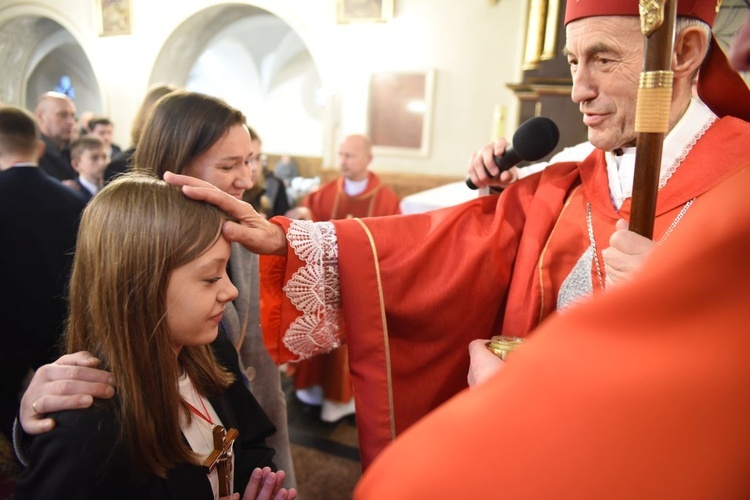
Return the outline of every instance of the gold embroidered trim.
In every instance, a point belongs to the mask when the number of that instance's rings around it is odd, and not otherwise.
[[[357,218],[356,220],[361,226],[365,232],[369,240],[374,260],[377,279],[379,302],[381,314],[381,320],[383,327],[383,335],[384,351],[386,362],[386,372],[391,435],[392,440],[396,438],[392,377],[388,331],[384,303],[384,297],[377,250],[372,234],[367,226],[361,219]]]
[[[569,206],[574,196],[581,186],[580,184],[574,188],[566,200],[564,205],[556,221],[541,253],[538,263],[538,274],[540,285],[540,306],[538,322],[539,324],[544,318],[543,316],[545,304],[544,298],[545,294],[543,275],[543,264],[545,255],[549,245],[555,233],[557,226],[563,215]]]

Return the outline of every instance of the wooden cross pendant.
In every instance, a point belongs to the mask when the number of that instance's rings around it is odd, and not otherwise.
[[[221,497],[229,495],[232,493],[231,483],[232,469],[233,444],[239,434],[237,429],[231,429],[227,432],[222,426],[217,425],[213,427],[214,449],[203,462],[203,466],[211,473],[216,467],[218,470],[219,492]]]

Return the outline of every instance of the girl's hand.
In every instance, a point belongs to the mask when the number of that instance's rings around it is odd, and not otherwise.
[[[284,471],[280,470],[274,474],[268,466],[262,469],[258,468],[254,470],[244,492],[242,500],[294,500],[297,496],[297,492],[293,488],[288,490],[282,487],[286,475]],[[241,500],[237,492],[233,497],[227,497],[231,500]]]

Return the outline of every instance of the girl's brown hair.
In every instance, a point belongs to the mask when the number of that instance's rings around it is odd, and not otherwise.
[[[183,440],[180,427],[180,412],[189,415],[178,390],[179,371],[183,368],[202,394],[210,396],[229,385],[234,378],[218,364],[209,346],[183,347],[177,357],[171,345],[166,320],[166,292],[171,271],[203,254],[218,240],[226,215],[212,205],[188,199],[180,190],[150,176],[129,173],[108,184],[86,207],[80,225],[70,289],[70,309],[66,335],[67,352],[87,350],[103,361],[105,368],[113,373],[117,386],[116,404],[120,419],[120,444],[128,447],[135,469],[163,476],[178,463],[196,462],[195,456]]]

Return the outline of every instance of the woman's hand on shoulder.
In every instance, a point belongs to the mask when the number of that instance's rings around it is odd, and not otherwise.
[[[114,379],[109,372],[97,369],[101,362],[88,352],[83,351],[62,356],[54,362],[40,367],[35,373],[22,399],[19,412],[19,420],[25,432],[32,435],[44,433],[52,429],[56,423],[45,414],[66,410],[86,408],[92,405],[95,398],[111,398],[114,394]]]

